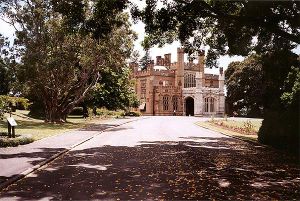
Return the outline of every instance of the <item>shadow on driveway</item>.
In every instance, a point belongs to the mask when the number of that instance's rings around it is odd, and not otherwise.
[[[65,200],[70,199],[82,200],[93,199],[119,199],[123,200],[138,199],[161,199],[174,200],[179,199],[183,200],[190,199],[219,199],[224,200],[249,199],[275,199],[281,200],[300,199],[300,181],[299,174],[300,168],[291,158],[273,150],[259,146],[255,147],[231,138],[201,138],[192,136],[179,141],[148,141],[134,147],[116,146],[105,146],[72,151],[51,163],[45,168],[34,173],[2,192],[0,198],[10,200],[45,199],[54,200],[61,199]]]

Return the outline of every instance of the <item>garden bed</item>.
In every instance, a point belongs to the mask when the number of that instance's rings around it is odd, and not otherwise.
[[[9,138],[7,134],[7,133],[2,132],[1,134],[0,132],[0,147],[14,147],[20,145],[28,144],[34,141],[34,138],[30,135],[16,135],[16,137],[14,138]]]
[[[225,120],[212,120],[204,122],[197,122],[197,125],[212,130],[223,133],[223,134],[231,136],[235,136],[246,140],[257,141],[257,134],[259,129],[261,125],[262,120],[258,119],[252,120],[227,120],[223,119]]]

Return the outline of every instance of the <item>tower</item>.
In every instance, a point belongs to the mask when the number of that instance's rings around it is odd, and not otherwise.
[[[205,55],[205,51],[204,50],[200,50],[198,53],[198,62],[199,72],[201,72],[204,76],[204,61],[205,63],[204,59]]]
[[[175,86],[183,86],[184,82],[184,49],[182,48],[177,48],[177,66],[175,80]]]

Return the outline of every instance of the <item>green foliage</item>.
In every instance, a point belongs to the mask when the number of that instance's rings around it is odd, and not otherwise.
[[[0,120],[3,119],[4,115],[4,113],[8,112],[9,110],[9,106],[7,96],[0,96]]]
[[[0,95],[0,119],[2,119],[4,114],[5,113],[11,111],[11,109],[16,110],[16,109],[23,110],[27,110],[31,104],[28,99],[21,97],[12,97],[8,96]]]
[[[227,88],[227,92],[226,101],[229,107],[229,114],[237,113],[241,116],[254,117],[262,117],[263,99],[263,95],[265,92],[265,88],[263,82],[264,73],[262,68],[262,64],[261,57],[257,55],[251,55],[241,62],[234,62],[230,63],[225,73],[225,83]]]
[[[100,108],[97,108],[97,115],[98,115],[104,118],[117,117],[117,118],[119,117],[123,117],[125,113],[124,112],[123,110],[109,110],[104,107]]]
[[[299,155],[299,135],[300,131],[299,126],[299,77],[298,79],[299,74],[300,62],[297,55],[287,50],[281,50],[263,56],[263,63],[262,63],[265,74],[264,79],[265,92],[263,97],[264,103],[264,120],[258,136],[259,141],[273,146],[291,151]]]
[[[31,104],[28,99],[22,97],[18,97],[4,96],[0,96],[0,97],[4,97],[4,99],[6,99],[8,105],[11,106],[15,107],[16,109],[23,110],[27,110]]]
[[[8,138],[6,135],[0,134],[0,147],[14,147],[20,145],[28,144],[33,142],[34,140],[31,136],[23,135],[17,136],[14,138]]]
[[[6,65],[0,56],[0,81],[1,79],[0,86],[0,95],[4,95],[8,94],[9,90],[9,84],[10,82],[8,74],[8,69]]]
[[[133,85],[132,81],[130,81],[130,75],[131,71],[126,65],[122,68],[116,68],[118,69],[108,68],[102,69],[101,72],[102,77],[93,89],[91,96],[90,104],[99,107],[104,107],[110,110],[125,109],[129,107],[138,107],[139,103],[136,96],[134,92]]]
[[[38,106],[43,105],[38,108],[41,115],[44,111],[46,121],[57,122],[65,121],[67,115],[73,108],[84,100],[87,94],[99,79],[101,69],[106,67],[117,68],[123,65],[126,59],[130,57],[134,40],[136,36],[130,29],[130,25],[128,19],[128,15],[122,13],[123,9],[127,7],[127,1],[107,0],[98,0],[93,2],[80,0],[75,2],[70,0],[56,1],[43,1],[37,0],[27,1],[19,0],[12,2],[6,1],[0,5],[2,10],[1,14],[8,19],[7,21],[20,29],[16,31],[16,43],[18,46],[17,53],[20,57],[22,62],[18,69],[18,79],[21,84],[25,86],[27,95],[31,97]]]
[[[145,24],[145,30],[148,35],[147,39],[152,46],[156,44],[163,45],[178,40],[187,48],[199,50],[204,46],[209,45],[210,49],[210,54],[206,61],[207,67],[212,67],[216,66],[215,60],[221,55],[240,55],[247,56],[250,52],[254,50],[259,54],[281,48],[287,45],[293,46],[300,43],[300,29],[299,19],[300,3],[296,1],[210,1],[201,0],[179,1],[163,1],[162,6],[157,6],[158,0],[147,0],[146,7],[141,10],[137,6],[133,6],[132,13],[135,20],[142,20]],[[253,41],[254,37],[256,37],[256,42]]]
[[[286,79],[284,85],[285,92],[282,94],[281,99],[283,103],[287,108],[292,106],[294,105],[298,105],[300,101],[299,99],[300,97],[300,72],[299,67],[297,68],[293,66]]]
[[[10,46],[8,39],[8,38],[3,37],[0,33],[0,54],[1,52],[0,61],[0,95],[7,95],[11,90],[12,92],[12,86],[15,81],[14,68],[15,61],[13,60],[13,56],[9,54]]]
[[[151,63],[151,59],[149,51],[149,49],[146,49],[145,51],[145,55],[143,56],[139,62],[139,64],[141,68],[141,70],[146,70],[150,63]]]
[[[128,116],[132,116],[137,117],[141,116],[141,113],[140,112],[130,111],[129,112],[125,112],[125,114],[123,115]]]

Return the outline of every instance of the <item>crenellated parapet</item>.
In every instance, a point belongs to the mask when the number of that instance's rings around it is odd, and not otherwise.
[[[145,69],[147,70],[136,71],[134,75],[136,76],[134,77],[141,77],[150,76],[152,71],[154,70],[149,69]]]
[[[159,85],[161,86],[154,86],[155,92],[161,94],[180,94],[181,92],[181,90],[182,88],[178,86],[165,86]]]
[[[156,70],[152,72],[154,76],[155,75],[164,76],[170,77],[174,77],[175,75],[175,70],[158,70],[160,71]]]
[[[155,75],[153,76],[159,76],[174,77],[175,75],[175,70],[162,70],[146,69],[148,70],[136,71],[134,75],[136,76],[134,77],[142,77]]]
[[[199,71],[199,65],[195,63],[187,62],[189,63],[185,62],[184,65],[184,69],[187,70],[194,70],[197,71],[195,70]]]

